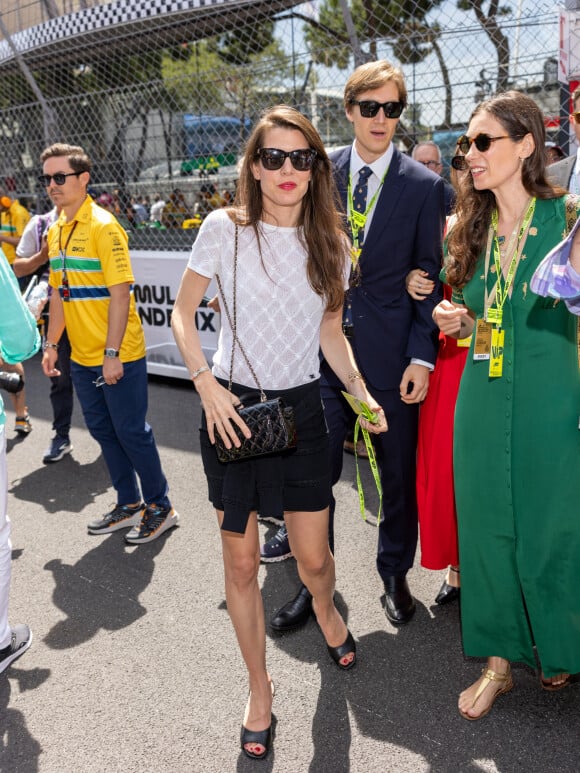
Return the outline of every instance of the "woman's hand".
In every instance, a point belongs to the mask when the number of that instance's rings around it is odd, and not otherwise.
[[[195,381],[195,385],[200,397],[206,418],[207,428],[211,443],[215,444],[216,432],[220,435],[228,449],[234,446],[239,449],[241,443],[235,431],[234,426],[238,427],[243,435],[247,438],[251,438],[251,432],[235,408],[241,404],[239,398],[219,383],[211,373],[207,371],[197,377]]]
[[[434,282],[428,278],[428,273],[425,271],[417,268],[409,272],[405,280],[407,292],[414,300],[421,301],[423,300],[432,293],[435,286]]]
[[[378,419],[376,423],[370,421],[361,416],[359,417],[360,426],[374,434],[379,434],[388,430],[388,423],[382,408],[368,391],[364,383],[360,377],[351,382],[348,388],[348,392],[358,399],[366,403],[369,407],[371,411],[377,415]]]
[[[378,419],[376,423],[373,423],[361,416],[359,419],[360,426],[365,429],[374,434],[379,434],[388,431],[388,424],[383,409],[379,406],[370,397],[370,402],[366,401],[373,412],[377,415]]]
[[[473,329],[473,321],[470,316],[467,308],[455,305],[447,300],[443,300],[433,309],[433,319],[443,334],[456,338],[461,338],[469,336]]]

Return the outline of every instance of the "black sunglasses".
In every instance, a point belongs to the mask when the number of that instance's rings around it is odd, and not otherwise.
[[[496,137],[492,137],[485,133],[481,133],[472,139],[467,135],[462,135],[457,141],[457,146],[464,155],[468,153],[472,144],[474,144],[479,152],[485,152],[489,150],[491,143],[501,139],[512,138],[508,135],[504,135]]]
[[[53,175],[45,174],[41,175],[37,178],[39,183],[45,187],[49,186],[53,179],[56,185],[61,186],[65,184],[67,177],[80,175],[83,172],[73,172],[71,173],[57,173]]]
[[[451,167],[457,171],[465,171],[468,167],[466,159],[463,155],[456,155],[452,157],[450,163]]]
[[[361,116],[367,118],[372,118],[376,116],[380,108],[382,108],[386,118],[399,118],[403,112],[404,106],[403,102],[399,101],[390,101],[383,103],[371,100],[358,101],[353,99],[349,104],[358,105],[360,110]]]
[[[273,171],[281,169],[285,162],[286,158],[289,158],[294,169],[298,171],[308,171],[312,169],[315,160],[317,156],[317,151],[311,148],[288,151],[284,151],[276,148],[260,148],[256,153],[264,168],[269,171]]]

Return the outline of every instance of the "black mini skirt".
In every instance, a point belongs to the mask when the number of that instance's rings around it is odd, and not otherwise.
[[[281,397],[287,405],[293,407],[297,434],[297,446],[283,453],[226,463],[219,462],[214,446],[209,441],[205,412],[202,412],[200,435],[201,456],[208,485],[208,498],[215,508],[224,512],[222,529],[244,534],[251,511],[282,518],[286,511],[315,512],[325,509],[329,504],[331,495],[329,441],[319,384],[317,380],[288,390],[265,390],[268,399]],[[232,391],[238,396],[257,391],[254,388],[232,383]],[[219,380],[226,388],[228,383]]]

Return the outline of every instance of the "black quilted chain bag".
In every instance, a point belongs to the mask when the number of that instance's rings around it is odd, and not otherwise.
[[[232,392],[232,380],[235,350],[237,345],[260,391],[245,394],[240,397],[241,405],[237,407],[237,411],[252,433],[250,438],[244,437],[236,425],[234,429],[241,443],[240,447],[226,448],[220,435],[216,433],[215,446],[219,461],[224,463],[281,452],[295,447],[297,440],[293,410],[292,406],[286,406],[281,398],[268,399],[262,388],[254,370],[237,335],[236,300],[238,243],[238,226],[235,225],[235,240],[233,274],[233,320],[230,314],[225,298],[219,274],[216,278],[225,312],[233,334],[233,341],[230,365],[228,390]]]

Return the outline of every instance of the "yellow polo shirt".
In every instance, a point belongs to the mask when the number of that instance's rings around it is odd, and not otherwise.
[[[26,225],[31,217],[30,213],[20,204],[18,200],[13,200],[11,206],[7,211],[0,213],[0,231],[10,237],[21,237]],[[16,246],[2,242],[2,249],[11,266],[16,258]]]
[[[133,292],[134,277],[130,261],[127,234],[112,214],[95,204],[88,195],[72,221],[68,223],[64,212],[48,231],[48,243],[50,262],[50,285],[59,292],[63,303],[65,322],[72,349],[71,358],[80,365],[97,366],[103,363],[108,326],[110,298],[109,287],[125,283],[131,283],[131,295],[127,326],[120,350],[120,361],[132,362],[145,356],[146,350],[143,329],[136,309]],[[68,298],[63,278],[66,274],[68,282]]]

